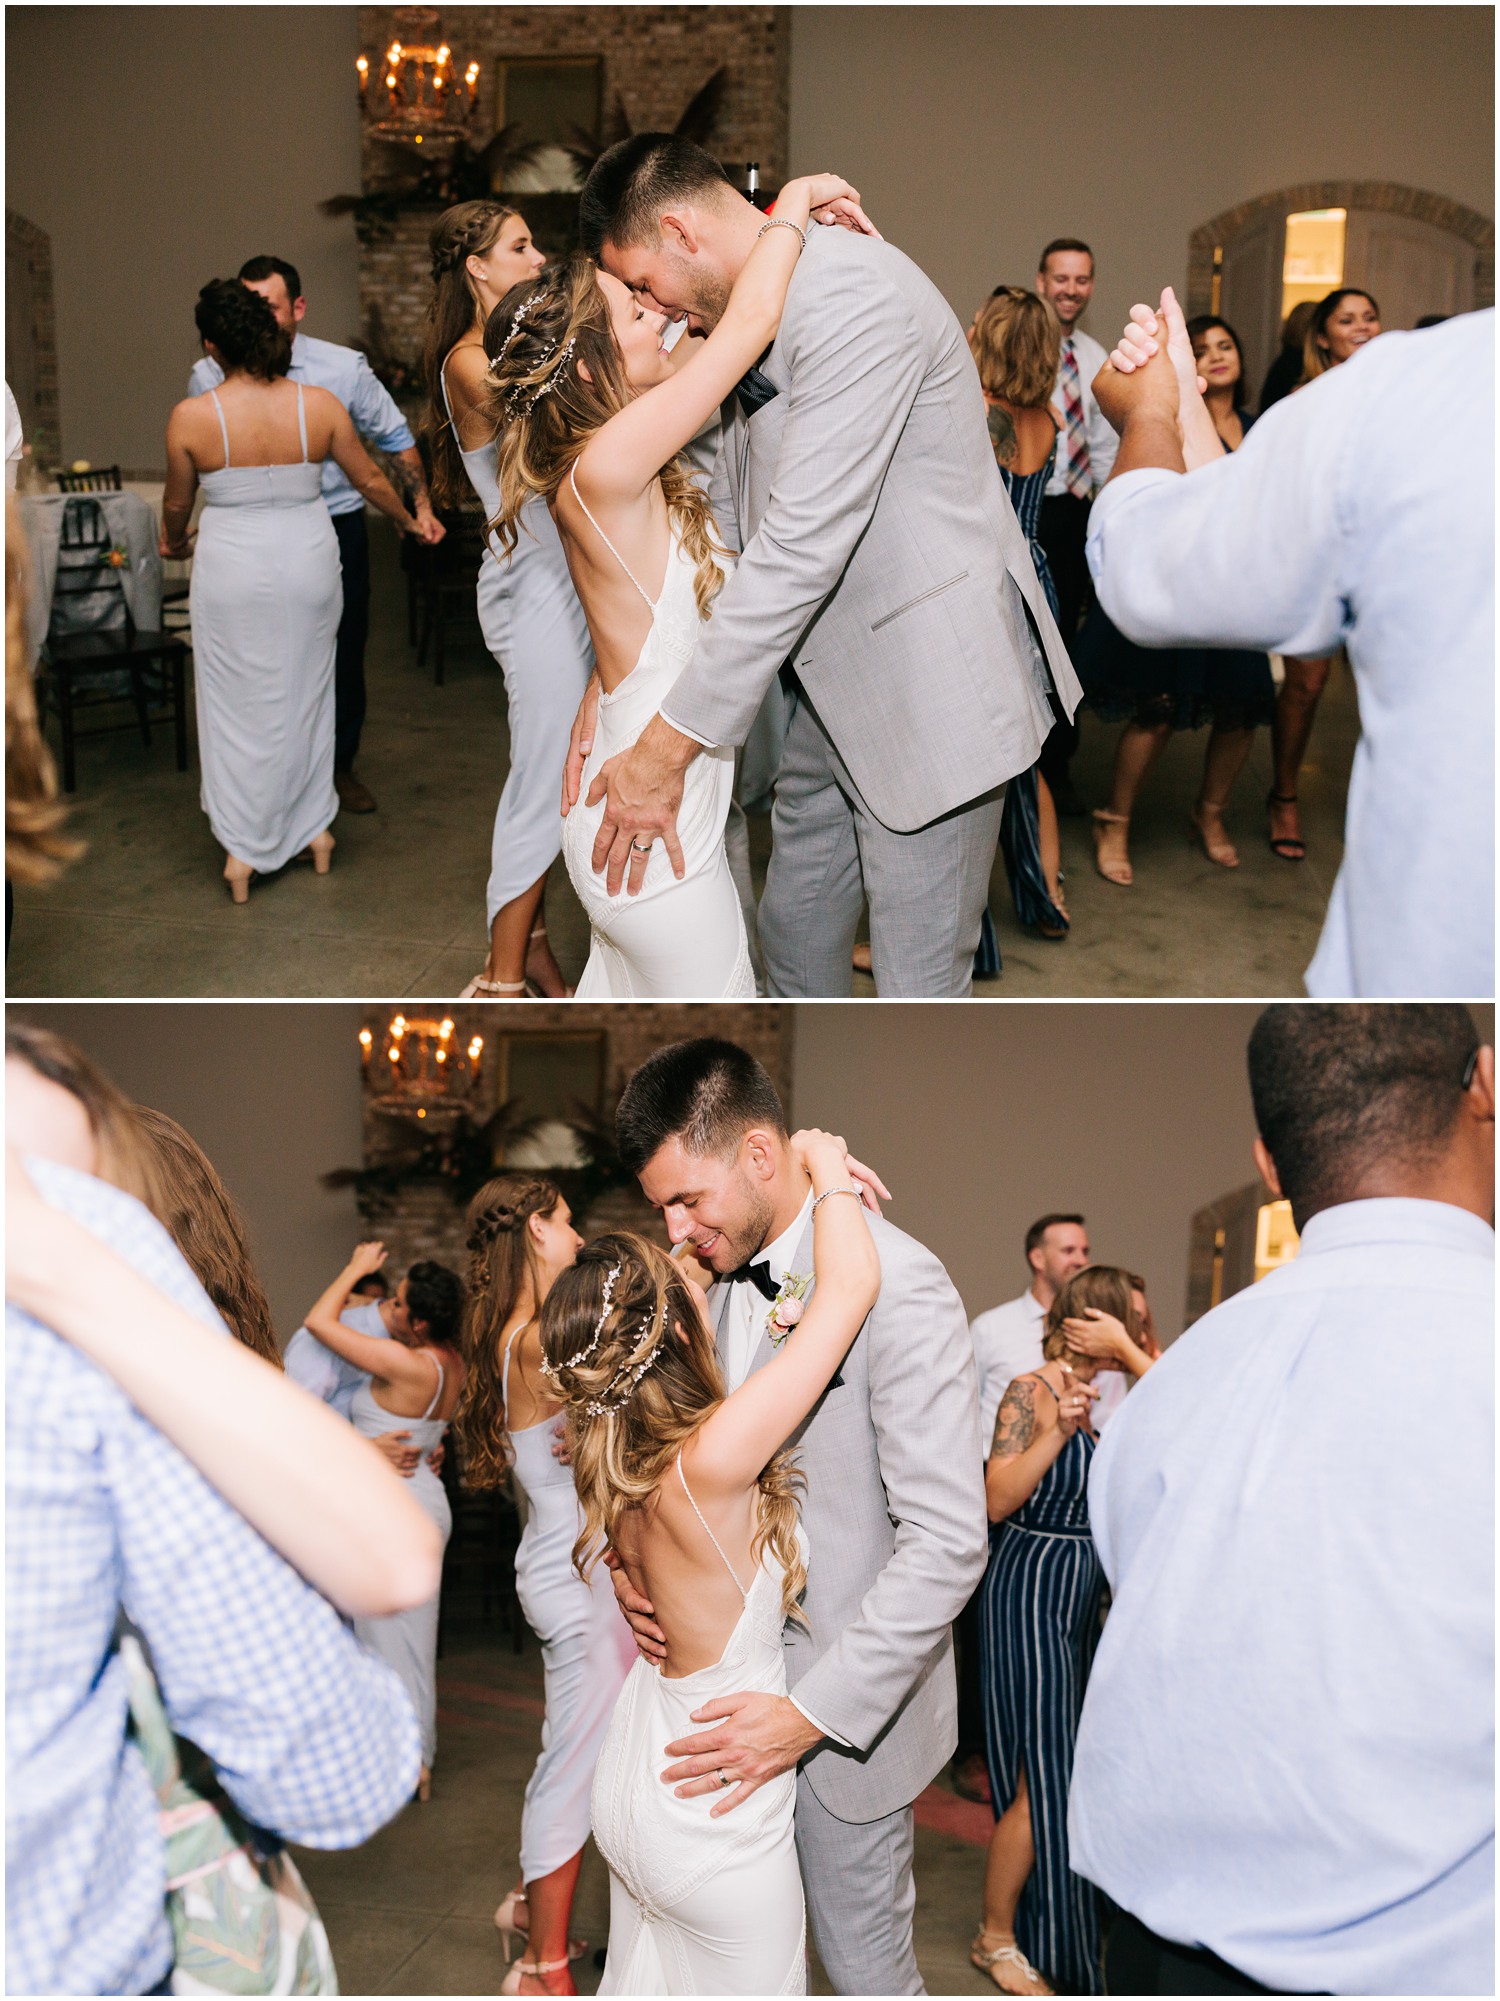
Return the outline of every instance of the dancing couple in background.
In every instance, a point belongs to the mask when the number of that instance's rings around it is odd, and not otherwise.
[[[475,1324],[470,1423],[497,1439],[496,1411],[512,1403],[511,1450],[554,1410],[565,1407],[576,1497],[568,1497],[580,1564],[596,1594],[609,1573],[644,1656],[629,1672],[597,1758],[591,1825],[612,1872],[610,1954],[602,1992],[805,1992],[804,1886],[813,1942],[838,1992],[921,1992],[913,1946],[913,1800],[951,1755],[957,1727],[950,1624],[983,1569],[986,1541],[973,1358],[961,1304],[937,1260],[877,1214],[881,1183],[828,1134],[790,1134],[770,1077],[736,1045],[705,1039],[659,1050],[631,1079],[616,1115],[620,1154],[663,1217],[675,1256],[631,1235],[611,1235],[570,1256],[566,1210],[532,1226],[544,1200],[510,1184],[495,1191],[556,1265],[536,1329]],[[571,1991],[562,1897],[545,1956],[534,1934],[521,1991]],[[530,1450],[526,1479],[556,1484],[542,1436]],[[585,1703],[560,1690],[559,1726],[584,1732]],[[555,1681],[549,1661],[547,1763]],[[598,1650],[581,1678],[603,1680]],[[516,1356],[532,1374],[518,1398]],[[559,1780],[555,1819],[574,1789]],[[547,1811],[529,1788],[527,1816]]]

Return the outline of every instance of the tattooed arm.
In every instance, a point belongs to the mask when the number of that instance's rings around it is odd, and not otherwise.
[[[1027,1375],[1012,1380],[1001,1402],[985,1478],[987,1507],[990,1520],[995,1523],[1011,1515],[1029,1499],[1067,1440],[1056,1418],[1056,1400],[1043,1389],[1039,1395],[1035,1377]]]
[[[414,446],[390,454],[394,481],[416,521],[419,538],[431,545],[444,539],[446,530],[433,513],[424,470],[419,452]]]
[[[1008,411],[1000,404],[989,404],[987,411],[987,423],[993,452],[998,466],[1005,472],[1014,468],[1019,455],[1019,444],[1014,420]]]

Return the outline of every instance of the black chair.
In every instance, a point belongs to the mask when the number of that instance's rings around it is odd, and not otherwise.
[[[442,1475],[452,1511],[452,1529],[445,1553],[439,1611],[438,1655],[443,1654],[451,1625],[470,1623],[476,1602],[480,1623],[487,1626],[498,1611],[501,1627],[510,1634],[514,1653],[521,1654],[528,1629],[515,1587],[515,1554],[520,1540],[520,1520],[513,1500],[501,1490],[470,1492],[462,1488],[452,1467],[454,1455],[450,1444]],[[461,1601],[469,1616],[461,1617]]]
[[[67,495],[101,491],[122,491],[121,468],[116,465],[79,472],[58,472],[57,477],[59,490]]]
[[[168,631],[135,628],[118,572],[107,560],[113,544],[102,510],[96,501],[81,497],[67,501],[64,509],[50,626],[39,666],[38,695],[40,713],[55,709],[61,729],[63,788],[70,793],[76,789],[76,738],[139,727],[144,746],[150,748],[152,720],[173,722],[178,771],[187,771],[186,673],[190,649],[181,637]],[[135,722],[106,723],[81,733],[74,718],[80,709],[115,705],[128,698],[135,708]],[[83,629],[68,629],[91,597],[95,619]]]
[[[442,686],[445,680],[445,643],[448,626],[455,621],[472,634],[478,634],[476,582],[484,550],[484,526],[478,510],[445,512],[442,516],[448,534],[435,547],[408,540],[409,634],[415,638],[418,666],[425,666],[430,642],[433,646],[435,685]]]

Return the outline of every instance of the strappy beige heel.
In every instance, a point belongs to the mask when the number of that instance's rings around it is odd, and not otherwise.
[[[530,1962],[523,1958],[514,1964],[502,1982],[498,1991],[503,1995],[520,1995],[522,1980],[527,1977],[540,1978],[546,1974],[567,1968],[571,1962],[568,1957],[550,1962]]]
[[[1131,886],[1133,882],[1133,868],[1128,858],[1128,849],[1125,858],[1114,860],[1106,865],[1102,851],[1107,829],[1113,825],[1128,829],[1130,816],[1117,814],[1104,809],[1095,809],[1092,814],[1096,872],[1103,878],[1119,886]]]
[[[1017,1996],[1050,1995],[1054,1992],[1016,1944],[1013,1935],[995,1933],[989,1934],[981,1927],[970,1948],[971,1963],[990,1978],[1001,1992]],[[1002,1968],[1016,1978],[1028,1982],[1026,1986],[1008,1985],[997,1970]],[[993,1947],[986,1947],[983,1942],[988,1935],[998,1938],[1003,1942]]]

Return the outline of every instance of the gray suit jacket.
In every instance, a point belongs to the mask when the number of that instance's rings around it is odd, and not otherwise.
[[[923,273],[894,246],[836,228],[815,228],[792,279],[780,332],[763,371],[781,392],[747,421],[732,398],[712,494],[723,533],[744,551],[689,664],[662,705],[663,716],[706,742],[741,744],[770,682],[789,660],[873,814],[894,831],[911,831],[988,792],[1033,764],[1053,721],[1047,703],[1049,677],[1070,716],[1082,694],[994,461],[976,369],[955,316]]]
[[[787,1682],[817,1722],[848,1740],[849,1749],[826,1741],[803,1765],[815,1794],[834,1817],[853,1822],[874,1820],[910,1804],[949,1759],[956,1743],[956,1697],[951,1626],[985,1570],[988,1540],[973,1349],[962,1304],[942,1265],[930,1252],[884,1220],[870,1219],[883,1273],[880,1296],[831,1386],[791,1441],[807,1484],[800,1508],[810,1547],[804,1608],[809,1628],[787,1623]],[[813,1272],[813,1232],[810,1220],[791,1270]],[[720,1285],[710,1298],[717,1325],[733,1288]],[[767,1336],[757,1346],[751,1372],[772,1359]]]

